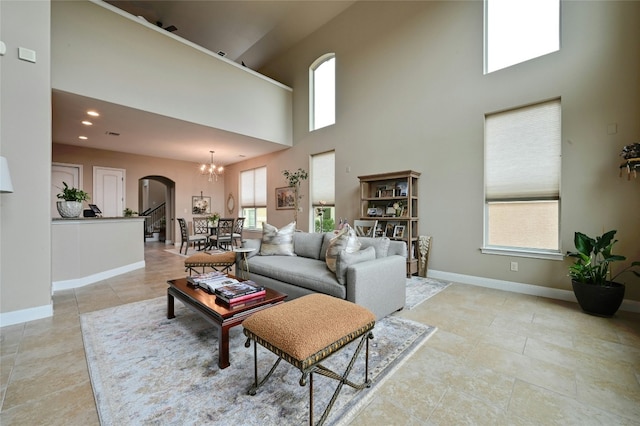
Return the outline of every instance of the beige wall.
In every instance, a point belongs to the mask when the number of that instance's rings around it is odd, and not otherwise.
[[[7,52],[0,59],[0,152],[9,162],[14,192],[9,194],[0,194],[0,313],[2,325],[14,320],[25,320],[5,315],[14,311],[28,311],[29,320],[52,314],[51,297],[51,237],[50,232],[51,133],[50,47],[49,43],[50,25],[50,6],[48,1],[27,2],[2,0],[0,4],[0,39],[6,44]],[[18,47],[28,48],[36,52],[36,64],[18,59]]]
[[[183,217],[189,222],[193,216],[191,212],[191,202],[192,196],[199,196],[202,190],[202,195],[211,197],[212,211],[222,212],[226,203],[224,174],[218,181],[210,182],[199,173],[198,164],[188,162],[102,150],[92,149],[69,145],[53,143],[52,156],[54,162],[77,164],[82,164],[84,172],[83,181],[85,190],[92,195],[93,181],[93,166],[99,166],[126,169],[126,196],[125,205],[137,211],[138,201],[139,180],[148,176],[162,176],[169,179],[175,183],[175,214],[174,219]],[[173,220],[174,241],[180,242],[179,225]]]
[[[55,1],[52,5],[52,85],[54,89],[73,93],[264,140],[287,146],[291,146],[291,90],[280,84],[266,79],[258,74],[209,52],[204,52],[176,40],[173,35],[141,21],[128,19],[110,9],[118,10],[107,5],[103,7],[88,1]]]
[[[562,50],[488,75],[483,75],[483,3],[479,1],[359,2],[264,69],[264,73],[294,88],[294,149],[229,168],[233,173],[261,162],[268,164],[269,192],[285,183],[279,172],[284,168],[308,167],[309,154],[336,149],[336,215],[354,220],[358,210],[358,175],[410,169],[422,172],[420,183],[420,233],[433,236],[429,270],[569,290],[568,262],[480,254],[483,238],[483,120],[486,113],[558,97],[562,97],[563,123],[562,128],[561,251],[572,250],[574,230],[596,235],[610,229],[618,229],[617,252],[640,260],[640,178],[629,182],[618,177],[619,153],[624,145],[640,140],[640,2],[569,1],[562,4]],[[336,52],[336,125],[308,133],[308,67],[317,57],[328,52]],[[640,281],[630,278],[626,297],[640,301]],[[278,226],[287,223],[286,214],[269,209],[269,220]],[[617,134],[607,134],[607,125],[617,123]],[[510,261],[519,262],[519,272],[509,271]]]

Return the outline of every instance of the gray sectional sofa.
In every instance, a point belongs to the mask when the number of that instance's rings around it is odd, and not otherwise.
[[[293,236],[293,248],[294,256],[284,255],[260,255],[261,239],[247,239],[243,241],[243,247],[256,249],[247,255],[246,266],[240,254],[236,263],[236,275],[250,278],[258,283],[287,294],[289,300],[311,293],[322,293],[348,300],[370,309],[379,319],[403,308],[406,296],[406,243],[398,241],[391,241],[387,238],[359,238],[361,245],[360,253],[369,255],[369,260],[359,260],[354,263],[344,263],[342,268],[338,267],[344,284],[340,283],[335,273],[328,268],[325,257],[330,240],[336,235],[332,233],[317,233],[295,232]],[[344,260],[349,255],[343,253]]]

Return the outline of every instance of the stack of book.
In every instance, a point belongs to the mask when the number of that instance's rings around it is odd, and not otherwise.
[[[216,271],[212,271],[207,273],[199,274],[187,277],[187,281],[193,285],[199,287],[212,294],[215,294],[215,290],[220,287],[233,284],[240,282],[233,278],[232,278],[221,272]]]
[[[262,286],[250,280],[232,283],[217,287],[214,291],[218,300],[224,304],[232,307],[258,300],[265,297],[266,289]]]

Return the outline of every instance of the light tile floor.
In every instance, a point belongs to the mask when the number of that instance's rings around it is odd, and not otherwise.
[[[613,318],[605,319],[582,314],[576,304],[459,284],[454,284],[413,310],[399,312],[401,316],[436,326],[440,330],[387,381],[351,424],[356,425],[463,425],[640,425],[640,315],[621,311]],[[166,252],[162,243],[147,243],[145,254],[146,268],[78,289],[58,292],[54,296],[54,317],[0,328],[0,425],[95,425],[99,423],[86,363],[79,320],[82,313],[165,295],[167,279],[184,276],[183,258]]]

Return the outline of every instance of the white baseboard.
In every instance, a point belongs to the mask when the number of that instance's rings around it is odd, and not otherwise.
[[[140,269],[145,267],[145,260],[138,262],[87,276],[75,279],[52,282],[52,292],[54,293],[57,291],[77,288],[103,280],[125,273]]]
[[[42,306],[4,313],[0,313],[0,327],[36,320],[53,316],[53,304]]]
[[[574,302],[578,303],[572,291],[552,288],[534,285],[480,277],[434,270],[428,270],[428,277],[431,278],[495,289],[549,298],[553,299]],[[621,305],[620,310],[632,312],[640,312],[640,302],[632,300],[625,299]]]

